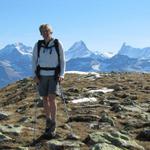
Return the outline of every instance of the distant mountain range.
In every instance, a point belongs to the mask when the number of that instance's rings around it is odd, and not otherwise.
[[[32,48],[24,45],[21,43],[16,43],[14,44],[8,45],[2,49],[0,51],[0,87],[2,87],[14,81],[24,78],[28,76],[31,76],[31,69],[32,65],[31,62],[32,52]]]
[[[66,53],[67,63],[67,70],[73,71],[74,70],[79,71],[83,71],[110,72],[112,71],[117,72],[132,72],[130,71],[139,72],[150,72],[150,47],[144,48],[142,49],[138,48],[134,48],[123,43],[122,47],[116,55],[113,55],[113,54],[109,52],[105,53],[95,52],[90,51],[85,45],[83,41],[78,41],[80,42],[76,42]],[[83,53],[84,51],[84,55],[82,55]]]
[[[134,48],[124,43],[119,51],[116,55],[110,52],[101,53],[100,51],[94,51],[89,50],[83,41],[78,41],[80,42],[75,42],[71,48],[66,51],[65,50],[65,55],[67,63],[66,68],[67,71],[84,71],[89,72],[93,71],[98,72],[132,72],[130,71],[139,72],[150,72],[150,47],[147,47],[142,49],[138,48]],[[4,48],[0,50],[0,87],[2,87],[14,81],[19,80],[25,77],[33,75],[32,74],[31,70],[32,66],[31,62],[32,56],[32,47],[26,46],[24,44],[20,43],[16,43],[14,44],[8,45],[4,47]]]
[[[128,45],[125,44],[127,43],[123,43],[123,44],[119,52],[120,55],[124,55],[130,57],[130,58],[143,59],[150,59],[150,47],[147,47],[142,49],[138,48],[134,48]]]
[[[90,57],[94,59],[97,58],[105,59],[113,56],[113,54],[109,52],[101,53],[98,51],[94,51],[94,52],[88,49],[84,42],[81,40],[81,41],[74,43],[72,47],[65,52],[66,60],[68,61],[72,59],[81,58],[86,58]]]

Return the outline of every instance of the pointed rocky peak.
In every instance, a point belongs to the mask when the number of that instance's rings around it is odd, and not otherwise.
[[[128,50],[132,48],[132,47],[128,45],[124,42],[122,45],[120,51],[119,49],[119,54],[125,54]]]
[[[68,51],[74,51],[78,50],[87,51],[88,50],[89,51],[87,47],[83,41],[81,40],[76,42],[75,42]]]
[[[126,45],[126,43],[123,43],[122,47],[121,48],[118,53],[120,55],[125,55],[131,58],[144,59],[149,59],[150,57],[150,47],[142,48],[136,48],[129,46],[131,45]]]
[[[90,51],[82,40],[79,41],[74,43],[68,51],[66,51],[65,55],[66,53],[66,60],[71,60],[69,59],[78,58],[89,57],[94,53]]]

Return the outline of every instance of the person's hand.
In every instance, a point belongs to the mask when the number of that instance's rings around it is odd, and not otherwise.
[[[35,84],[39,84],[40,81],[38,77],[36,76],[32,79],[37,83]]]
[[[58,76],[58,81],[61,83],[64,79],[64,78],[60,76],[59,78]]]

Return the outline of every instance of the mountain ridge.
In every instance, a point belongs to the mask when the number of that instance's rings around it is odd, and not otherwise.
[[[140,49],[138,48],[132,48],[131,46],[127,45],[124,43],[120,49],[117,54],[113,55],[113,54],[108,55],[108,54],[101,53],[100,51],[92,51],[88,49],[85,43],[81,40],[77,42],[75,42],[66,52],[65,50],[66,64],[66,71],[71,71],[102,72],[109,72],[113,71],[118,72],[145,72],[149,73],[150,71],[150,57],[149,59],[150,54],[149,47]],[[14,44],[10,44],[6,46],[2,49],[0,51],[0,56],[1,64],[0,62],[1,70],[1,77],[4,76],[2,77],[4,78],[0,78],[1,84],[0,82],[0,87],[2,87],[2,85],[6,85],[18,79],[33,75],[32,74],[32,49],[30,46],[26,46],[23,44],[18,42]],[[136,52],[140,52],[140,55],[136,53]],[[5,75],[7,77],[4,79]]]

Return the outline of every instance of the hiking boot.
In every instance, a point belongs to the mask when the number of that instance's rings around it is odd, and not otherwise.
[[[52,119],[47,119],[46,122],[46,126],[45,133],[46,137],[52,138],[53,137],[56,135],[56,122],[51,120]]]
[[[47,133],[48,132],[51,125],[51,119],[49,118],[47,119],[46,120],[46,124],[45,133]]]
[[[56,132],[56,122],[55,121],[51,121],[51,132]]]

